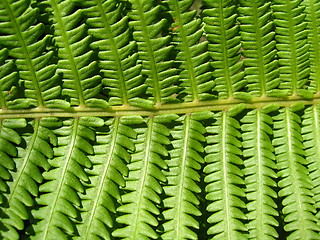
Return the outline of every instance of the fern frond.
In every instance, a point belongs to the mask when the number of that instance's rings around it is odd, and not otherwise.
[[[269,136],[272,135],[272,117],[267,114],[262,110],[255,110],[250,111],[240,121],[245,124],[241,126],[243,142],[243,155],[246,159],[244,162],[244,169],[246,189],[246,196],[249,202],[247,205],[248,212],[247,216],[248,220],[247,226],[249,231],[248,239],[278,239],[278,234],[275,228],[279,225],[278,221],[275,219],[279,215],[275,201],[277,194],[274,189],[277,185],[274,179],[278,178],[275,172],[276,168],[274,150]]]
[[[180,95],[185,102],[203,100],[213,98],[212,91],[214,84],[212,77],[209,59],[209,55],[207,51],[208,46],[207,41],[201,41],[203,33],[201,19],[195,17],[197,13],[196,10],[188,11],[195,0],[185,0],[181,1],[175,0],[169,0],[164,2],[167,3],[169,7],[169,12],[175,21],[171,26],[173,38],[171,42],[175,45],[175,50],[178,52],[175,60],[179,65],[179,79],[183,88],[183,89]]]
[[[319,137],[320,131],[320,117],[319,106],[311,106],[307,107],[303,116],[302,125],[302,132],[303,142],[305,149],[306,160],[308,164],[308,169],[310,173],[310,177],[312,181],[313,186],[312,191],[314,194],[315,207],[317,212],[316,216],[320,220],[319,208],[320,210],[320,160],[319,162],[320,156],[320,141]]]
[[[116,210],[115,204],[115,200],[120,202],[119,186],[124,187],[125,183],[123,177],[128,175],[128,169],[126,165],[130,160],[130,155],[127,151],[133,152],[135,148],[134,144],[131,140],[136,138],[137,133],[129,126],[133,124],[141,124],[144,120],[140,117],[136,116],[128,117],[130,116],[112,119],[107,122],[111,129],[107,134],[101,132],[97,137],[97,142],[98,144],[95,148],[95,156],[91,156],[90,159],[93,164],[93,169],[87,172],[93,177],[89,177],[91,183],[84,196],[84,211],[82,224],[79,228],[80,239],[111,239],[111,233],[115,223],[113,223]]]
[[[272,6],[275,26],[275,38],[277,43],[276,45],[279,62],[279,71],[281,84],[279,86],[280,89],[288,90],[288,95],[299,95],[306,98],[312,98],[312,93],[306,89],[306,84],[309,78],[310,70],[309,63],[310,65],[309,56],[309,45],[307,41],[307,24],[304,20],[307,15],[303,12],[305,7],[301,5],[302,0],[285,1],[279,0],[274,0]]]
[[[158,206],[161,200],[160,195],[163,191],[162,187],[159,182],[166,182],[166,178],[160,169],[167,168],[166,162],[162,159],[168,155],[168,150],[164,147],[171,142],[167,137],[170,133],[168,128],[163,124],[175,120],[179,116],[173,115],[160,115],[148,118],[147,129],[145,127],[140,129],[136,144],[136,152],[132,154],[132,158],[131,162],[128,166],[129,170],[129,174],[126,180],[126,185],[124,189],[125,193],[122,197],[122,205],[116,211],[122,214],[116,219],[119,224],[123,224],[111,234],[115,237],[125,239],[157,239],[158,235],[155,231],[158,224],[157,218],[160,213]]]
[[[173,65],[173,61],[169,61],[171,51],[173,46],[169,45],[171,38],[169,35],[161,37],[161,32],[165,30],[167,22],[166,19],[161,16],[161,10],[160,5],[156,5],[157,0],[128,0],[131,5],[129,9],[128,15],[131,20],[128,25],[133,28],[133,39],[137,42],[139,54],[139,59],[142,63],[142,69],[141,74],[146,77],[146,83],[148,87],[146,94],[150,95],[149,99],[153,101],[157,105],[165,102],[178,101],[170,95],[178,93],[178,88],[176,85],[178,78],[177,71]]]
[[[309,80],[311,81],[308,89],[314,93],[320,93],[320,48],[318,43],[320,42],[320,1],[316,0],[305,0],[300,3],[305,7],[306,16],[305,21],[309,23],[307,24],[308,34],[308,43],[310,47],[308,52],[310,53],[309,57],[310,61],[310,75]]]
[[[204,31],[209,42],[208,48],[212,60],[213,74],[215,81],[215,90],[217,91],[219,98],[233,98],[250,99],[250,95],[245,92],[240,92],[245,87],[246,83],[244,79],[244,73],[240,71],[242,67],[242,61],[240,61],[241,56],[239,52],[241,47],[239,29],[239,25],[236,24],[237,16],[237,4],[235,0],[219,1],[204,0],[203,2],[205,9],[203,12]]]
[[[171,159],[166,161],[169,168],[168,172],[164,172],[168,181],[164,187],[164,193],[168,196],[164,200],[163,206],[165,210],[163,213],[164,223],[160,228],[163,233],[160,239],[197,239],[197,235],[192,229],[199,229],[199,222],[192,216],[200,216],[199,203],[197,196],[202,190],[199,186],[200,176],[198,172],[201,168],[201,164],[205,162],[200,154],[204,152],[202,144],[206,139],[203,134],[207,131],[198,120],[198,114],[189,114],[182,117],[176,121],[181,123],[183,125],[178,125],[171,133],[175,140],[172,141],[173,149],[169,152]]]
[[[38,9],[30,7],[30,1],[26,0],[3,0],[0,4],[0,46],[9,49],[9,55],[16,60],[16,64],[19,71],[20,83],[24,85],[24,98],[18,101],[10,107],[15,108],[26,108],[30,106],[35,106],[40,108],[45,107],[54,107],[56,108],[67,107],[70,105],[65,101],[59,99],[61,90],[59,84],[60,77],[56,73],[56,68],[53,61],[53,51],[48,51],[45,49],[49,46],[50,36],[41,37],[46,27],[41,23],[36,22],[39,15]]]
[[[14,105],[14,102],[17,102],[15,98],[17,98],[17,90],[18,78],[19,78],[15,63],[12,60],[6,61],[8,54],[8,50],[4,48],[0,50],[0,109],[6,110],[4,109],[10,108],[10,105]]]
[[[45,181],[40,187],[40,196],[37,200],[37,204],[41,207],[33,212],[34,218],[38,221],[34,226],[34,234],[30,239],[68,239],[68,236],[76,235],[75,222],[79,214],[78,210],[81,206],[81,201],[78,194],[84,192],[84,188],[83,183],[89,180],[85,169],[93,166],[87,155],[94,153],[93,148],[89,141],[95,140],[95,132],[90,128],[95,127],[100,127],[104,124],[103,119],[91,117],[80,117],[82,118],[69,119],[64,121],[64,126],[56,130],[54,134],[61,135],[58,139],[58,147],[54,149],[54,158],[50,159],[51,169],[43,174]]]
[[[42,169],[48,170],[50,166],[48,163],[47,158],[51,158],[53,155],[53,151],[51,145],[55,145],[57,141],[56,137],[49,128],[59,125],[56,118],[49,118],[45,119],[35,119],[32,124],[33,126],[33,133],[30,133],[23,136],[23,140],[25,143],[25,148],[19,145],[18,152],[18,157],[14,161],[15,167],[11,172],[13,182],[8,183],[9,187],[9,191],[5,194],[5,201],[3,211],[1,214],[0,218],[6,229],[2,234],[2,238],[11,240],[20,238],[17,232],[19,230],[24,230],[24,220],[31,219],[30,210],[35,206],[35,197],[38,197],[39,185],[43,181]],[[24,126],[24,120],[12,121],[12,124],[16,124],[19,126]],[[18,135],[11,132],[13,135],[10,137],[15,137],[18,142]],[[10,144],[7,140],[7,149],[10,149]],[[13,148],[9,154],[15,155]]]
[[[98,67],[97,63],[94,59],[93,52],[90,48],[91,37],[87,33],[87,26],[82,21],[83,16],[81,9],[76,9],[74,1],[62,0],[48,0],[44,2],[48,3],[52,12],[53,16],[54,38],[56,44],[58,48],[58,72],[62,74],[63,78],[63,85],[62,94],[70,98],[70,103],[72,106],[89,107],[97,107],[106,108],[108,105],[106,101],[102,99],[98,99],[97,96],[101,91],[101,78],[98,72]]]
[[[21,142],[21,138],[19,134],[14,129],[22,128],[26,127],[26,119],[5,119],[0,121],[0,162],[0,206],[4,206],[6,198],[4,195],[9,192],[9,187],[6,182],[11,179],[11,175],[10,171],[14,171],[15,167],[15,163],[13,157],[17,157],[18,151],[15,145],[19,145]]]
[[[9,182],[12,178],[11,172],[15,170],[16,166],[14,159],[18,155],[18,151],[16,145],[21,144],[21,138],[15,130],[19,128],[24,128],[26,125],[26,119],[6,119],[0,121],[0,208],[0,235],[1,239],[19,239],[19,235],[16,230],[12,225],[8,224],[8,216],[5,212],[8,207],[8,200],[7,196],[10,191]]]
[[[238,8],[241,34],[242,52],[241,52],[244,57],[243,61],[245,78],[247,82],[248,91],[255,97],[279,95],[279,91],[273,91],[273,89],[277,88],[280,83],[278,67],[278,62],[276,58],[276,43],[274,39],[274,25],[272,20],[272,14],[269,1],[264,0],[254,1],[241,0],[240,3],[240,7]]]
[[[132,39],[131,32],[128,23],[128,16],[123,16],[124,6],[119,0],[92,0],[88,1],[80,1],[85,8],[84,13],[88,18],[87,23],[89,26],[88,33],[93,35],[93,42],[90,44],[93,49],[98,50],[99,66],[104,77],[102,81],[103,85],[107,87],[110,105],[137,105],[141,107],[151,107],[154,103],[139,97],[144,95],[147,87],[141,74],[140,75],[142,65],[137,63],[138,55],[135,51],[136,49],[136,43]]]
[[[245,235],[247,228],[243,222],[246,218],[243,210],[246,206],[243,200],[245,193],[244,188],[240,185],[244,185],[243,172],[239,168],[243,165],[243,161],[240,156],[242,155],[240,139],[241,135],[239,131],[240,125],[238,121],[227,112],[223,111],[216,114],[215,121],[212,126],[206,127],[209,134],[207,138],[208,146],[205,147],[206,153],[205,160],[208,165],[203,169],[206,175],[205,180],[207,184],[205,189],[207,193],[206,198],[209,202],[207,210],[211,215],[207,220],[210,225],[207,234],[212,235],[212,239],[247,239]]]
[[[273,144],[275,148],[276,159],[279,171],[278,175],[279,179],[278,185],[280,189],[279,196],[283,198],[282,203],[283,207],[282,211],[284,215],[284,230],[289,232],[288,239],[301,239],[302,235],[304,239],[318,239],[320,229],[318,220],[315,216],[316,210],[314,204],[313,194],[311,190],[312,186],[312,182],[306,167],[308,163],[305,157],[304,147],[302,143],[302,139],[300,125],[301,121],[300,117],[296,112],[299,108],[294,107],[280,109],[278,115],[274,117],[274,137]]]

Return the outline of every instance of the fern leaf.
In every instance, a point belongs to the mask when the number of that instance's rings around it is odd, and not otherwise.
[[[243,172],[239,169],[243,165],[243,161],[240,156],[242,153],[240,149],[241,145],[239,139],[241,135],[239,131],[240,126],[237,120],[224,111],[218,113],[215,117],[215,121],[212,126],[206,127],[209,134],[207,138],[208,145],[205,149],[207,154],[204,159],[208,165],[204,168],[207,195],[206,198],[209,202],[207,210],[211,215],[207,220],[210,225],[207,234],[212,235],[212,239],[247,239],[244,234],[248,230],[243,221],[247,218],[242,210],[246,208],[246,206],[242,199],[245,197],[245,192],[241,185],[244,185]]]
[[[244,123],[241,127],[242,131],[244,132],[242,136],[243,140],[243,155],[246,159],[244,162],[244,169],[247,198],[249,202],[247,206],[248,212],[247,217],[249,221],[247,225],[249,232],[248,239],[278,239],[278,234],[275,228],[279,225],[278,221],[275,219],[278,215],[277,206],[274,200],[277,198],[277,194],[273,189],[278,186],[274,180],[278,177],[275,172],[276,168],[274,150],[269,136],[272,134],[272,118],[261,110],[252,110],[240,121]]]
[[[50,36],[40,37],[44,32],[45,28],[42,23],[37,23],[37,19],[39,15],[39,10],[30,7],[30,1],[26,0],[5,0],[0,2],[0,45],[9,49],[9,55],[16,60],[16,64],[19,71],[20,83],[24,85],[24,99],[16,102],[12,107],[17,108],[25,108],[31,106],[36,106],[40,108],[45,107],[54,107],[59,108],[68,106],[68,103],[60,99],[60,94],[59,77],[56,73],[56,68],[52,61],[53,51],[47,51],[46,49],[49,45]]]
[[[4,195],[5,199],[4,208],[0,217],[6,229],[2,234],[4,239],[18,239],[17,231],[25,228],[23,220],[31,219],[30,211],[35,205],[35,199],[38,195],[39,185],[43,179],[41,172],[41,169],[48,170],[49,166],[47,159],[53,157],[53,152],[51,144],[56,145],[56,138],[55,136],[48,127],[57,126],[56,119],[47,118],[49,119],[35,119],[33,125],[34,132],[23,137],[23,139],[26,143],[26,148],[18,147],[18,158],[14,160],[15,167],[11,172],[13,181],[9,184],[9,191]],[[11,155],[15,155],[14,149],[7,140],[7,149],[11,149],[12,152],[7,153]],[[23,125],[24,119],[19,121],[12,121],[13,124]],[[16,138],[16,143],[18,143],[19,138],[11,131],[12,137]]]
[[[311,81],[309,88],[313,93],[320,93],[320,64],[319,66],[320,60],[320,48],[317,43],[320,41],[320,2],[316,0],[305,0],[300,3],[305,7],[306,16],[305,21],[309,23],[307,24],[308,34],[308,43],[310,46],[309,50],[310,56],[310,76],[309,80]]]
[[[312,98],[312,93],[305,89],[309,76],[310,71],[309,62],[309,45],[307,42],[307,24],[304,20],[307,15],[303,12],[305,7],[301,5],[302,0],[286,1],[278,0],[274,0],[272,5],[275,27],[275,38],[277,43],[276,45],[279,62],[279,71],[281,84],[279,86],[280,89],[288,90],[288,95],[299,95],[306,98]]]
[[[0,50],[0,108],[4,110],[10,108],[10,104],[12,106],[14,102],[16,103],[15,99],[17,96],[18,73],[16,69],[16,66],[12,60],[6,61],[8,55],[8,51],[5,48]]]
[[[146,94],[150,95],[149,99],[153,101],[157,106],[163,102],[177,101],[172,95],[178,92],[178,88],[176,85],[178,78],[177,71],[173,67],[173,61],[168,61],[172,48],[169,44],[172,37],[168,36],[160,37],[161,31],[164,31],[167,23],[166,19],[162,18],[160,5],[156,5],[156,0],[128,0],[131,5],[129,9],[128,15],[131,20],[128,25],[133,28],[133,39],[137,42],[139,54],[139,59],[142,63],[142,67],[141,74],[146,77],[146,83],[148,87]]]
[[[136,129],[141,131],[138,136],[136,146],[136,152],[132,156],[132,162],[128,165],[129,171],[128,179],[126,177],[126,185],[124,189],[125,193],[122,197],[122,205],[116,210],[124,215],[117,216],[117,223],[124,225],[115,230],[112,234],[115,237],[126,239],[156,239],[159,235],[154,231],[158,224],[157,218],[160,212],[156,205],[160,203],[160,195],[163,191],[162,187],[159,182],[165,182],[166,178],[160,170],[167,167],[163,158],[168,156],[168,150],[163,146],[171,143],[167,137],[170,133],[164,123],[169,122],[177,118],[177,115],[161,115],[149,118],[147,125],[149,128]]]
[[[110,119],[109,123],[112,130],[106,135],[102,134],[97,136],[97,141],[99,144],[95,149],[95,156],[89,157],[94,165],[92,170],[88,171],[89,175],[91,175],[90,181],[91,183],[84,198],[88,204],[84,203],[85,214],[83,214],[83,224],[79,227],[80,239],[111,239],[110,233],[112,232],[114,218],[116,210],[115,200],[120,201],[119,186],[123,187],[125,186],[123,176],[127,176],[128,172],[128,169],[126,165],[130,160],[130,155],[127,151],[134,151],[134,146],[132,139],[136,138],[137,133],[129,125],[142,123],[143,119],[140,117],[124,117],[120,118]]]
[[[164,187],[164,193],[168,196],[164,200],[164,207],[165,211],[163,213],[165,223],[161,227],[163,230],[162,239],[197,239],[197,234],[191,229],[199,229],[199,222],[191,216],[200,216],[199,201],[196,195],[200,193],[201,189],[199,186],[200,176],[197,171],[201,170],[201,165],[205,162],[200,154],[204,152],[204,149],[201,143],[207,141],[203,135],[207,131],[205,129],[194,114],[188,114],[176,120],[184,125],[178,125],[172,133],[172,137],[176,140],[172,141],[173,149],[169,153],[171,157],[167,162],[169,168],[168,172],[165,172],[168,182]]]
[[[93,60],[93,52],[90,48],[90,37],[87,33],[87,28],[85,24],[81,22],[83,16],[81,9],[76,9],[74,2],[66,0],[48,0],[47,2],[53,11],[54,39],[58,48],[58,72],[63,74],[63,85],[62,94],[70,97],[70,103],[72,106],[89,107],[97,107],[106,108],[108,105],[105,100],[96,98],[101,90],[101,78],[98,74],[98,67],[97,62]]]
[[[18,151],[15,145],[21,144],[21,138],[19,134],[15,130],[18,128],[24,128],[26,125],[26,119],[6,119],[0,121],[0,142],[1,140],[0,149],[0,206],[6,206],[6,200],[5,194],[9,192],[9,187],[6,182],[11,179],[11,175],[10,171],[14,171],[15,167],[15,163],[13,157],[17,157]],[[3,230],[5,229],[0,229]]]
[[[143,78],[141,74],[141,64],[137,64],[138,54],[134,52],[136,48],[136,43],[131,40],[131,32],[128,25],[128,16],[123,16],[124,6],[119,0],[93,0],[81,2],[85,9],[84,13],[88,18],[87,23],[90,27],[88,33],[94,36],[94,40],[91,44],[92,48],[99,51],[99,66],[104,77],[102,81],[103,85],[107,87],[110,105],[128,105],[128,104],[148,107],[153,105],[152,102],[141,98],[144,94],[147,86],[143,83]],[[139,104],[140,102],[145,104]]]
[[[276,43],[274,39],[274,33],[273,31],[274,25],[271,19],[272,18],[272,14],[269,2],[265,0],[251,1],[242,0],[238,9],[240,25],[242,45],[242,54],[244,57],[243,64],[244,62],[244,72],[249,92],[254,96],[271,96],[275,95],[279,96],[279,91],[271,91],[280,85],[278,67],[278,62],[276,58]]]
[[[181,1],[175,0],[169,0],[165,3],[169,4],[170,14],[174,18],[174,22],[171,26],[173,37],[172,41],[175,46],[175,48],[178,53],[175,60],[179,65],[180,72],[179,75],[179,79],[182,83],[183,90],[180,94],[184,101],[194,101],[210,99],[214,98],[211,92],[214,86],[212,79],[211,68],[210,69],[209,55],[207,51],[207,41],[201,41],[202,34],[203,35],[201,19],[196,19],[196,10],[190,11],[189,10],[194,1],[192,0],[185,0]]]
[[[303,144],[304,142],[306,156],[306,160],[309,164],[308,167],[313,186],[312,190],[314,194],[315,207],[317,212],[317,218],[320,219],[319,208],[320,210],[320,165],[319,158],[320,160],[319,137],[320,126],[319,122],[320,118],[319,110],[319,106],[310,106],[305,110],[305,114],[303,115],[302,128]]]
[[[102,119],[90,117],[83,117],[81,118],[69,119],[64,122],[64,126],[54,132],[62,137],[58,137],[58,147],[54,149],[54,157],[49,162],[52,167],[48,172],[42,173],[45,181],[40,187],[40,196],[37,200],[37,204],[42,207],[33,212],[34,218],[38,221],[34,228],[34,236],[30,237],[33,239],[67,239],[68,235],[76,235],[76,230],[74,224],[79,214],[78,210],[81,206],[81,201],[78,194],[84,192],[83,182],[89,181],[87,174],[84,169],[92,167],[92,163],[86,155],[93,154],[93,148],[89,141],[93,141],[95,136],[94,131],[89,128],[94,127],[101,127],[104,123]]]
[[[219,98],[233,98],[250,99],[250,95],[244,92],[239,92],[245,87],[246,83],[243,72],[240,71],[243,65],[240,59],[241,57],[239,52],[241,47],[239,30],[239,26],[236,24],[237,14],[237,6],[235,0],[219,1],[204,0],[203,3],[206,9],[203,12],[204,31],[209,42],[208,50],[209,50],[212,61],[213,73],[215,80],[215,89],[218,93]]]
[[[314,217],[316,210],[314,206],[313,194],[311,190],[312,186],[312,182],[306,167],[307,163],[305,156],[304,147],[302,143],[302,138],[300,128],[300,118],[296,111],[300,109],[283,108],[278,115],[274,117],[274,137],[273,144],[275,147],[276,159],[279,170],[279,180],[278,185],[280,189],[279,196],[283,198],[282,203],[283,207],[282,211],[284,215],[284,230],[289,232],[288,239],[301,239],[301,235],[306,239],[318,239],[320,230],[319,223],[315,216]]]

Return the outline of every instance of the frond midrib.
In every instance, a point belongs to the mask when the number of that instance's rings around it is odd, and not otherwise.
[[[19,109],[15,110],[5,109],[0,109],[0,119],[13,118],[30,118],[53,117],[83,117],[87,116],[108,117],[113,117],[137,115],[144,116],[152,116],[164,114],[183,114],[202,111],[218,111],[231,109],[239,104],[245,104],[246,108],[251,109],[260,109],[271,104],[275,104],[281,107],[289,107],[298,102],[302,103],[305,105],[315,105],[320,104],[320,94],[316,94],[313,99],[307,99],[297,95],[281,98],[264,96],[260,97],[252,98],[251,101],[246,101],[238,99],[224,99],[205,101],[168,104],[163,104],[154,106],[153,109],[143,109],[138,107],[121,105],[123,106],[112,106],[107,109],[97,108],[75,107],[71,107],[67,109],[38,108],[28,109]]]

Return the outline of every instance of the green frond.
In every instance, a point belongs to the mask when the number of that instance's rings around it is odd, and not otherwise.
[[[4,48],[0,50],[0,88],[1,86],[0,93],[0,107],[1,109],[5,109],[10,108],[10,104],[12,106],[14,102],[18,102],[14,100],[17,96],[18,74],[15,63],[11,60],[7,60],[8,54],[8,50]]]
[[[308,81],[310,72],[309,59],[309,46],[307,38],[308,33],[307,28],[307,24],[304,20],[306,16],[304,12],[305,7],[301,4],[302,0],[285,1],[279,0],[273,0],[272,5],[275,27],[275,35],[277,54],[279,61],[279,66],[280,82],[279,88],[288,91],[288,95],[299,95],[306,98],[312,98],[312,93],[305,89]]]
[[[6,199],[5,194],[9,192],[9,187],[7,182],[12,178],[10,171],[14,171],[15,167],[15,163],[12,157],[17,157],[18,152],[16,145],[19,145],[21,143],[21,139],[20,135],[16,131],[16,129],[26,127],[26,119],[5,119],[0,121],[0,162],[0,206],[6,206]],[[6,229],[3,229],[0,227],[1,231]]]
[[[196,114],[189,114],[183,116],[176,121],[182,124],[177,125],[171,133],[174,139],[172,142],[173,148],[169,153],[171,158],[167,160],[168,170],[164,172],[167,179],[167,184],[163,187],[166,197],[163,201],[163,209],[164,207],[163,218],[164,223],[160,227],[160,231],[163,232],[161,239],[197,239],[197,234],[191,229],[199,229],[199,222],[192,216],[201,216],[202,214],[199,209],[199,205],[200,203],[197,196],[201,192],[201,188],[199,186],[200,176],[198,172],[202,167],[204,161],[201,155],[204,151],[204,149],[202,145],[206,140],[203,134],[207,131],[198,120]]]
[[[272,14],[269,2],[265,0],[251,1],[242,0],[238,9],[240,25],[241,35],[242,50],[245,79],[247,82],[248,91],[254,96],[272,96],[274,95],[279,96],[280,92],[273,89],[277,88],[280,83],[278,67],[278,62],[276,56],[277,53],[276,48],[276,43],[274,39],[274,25],[272,19]]]
[[[11,142],[2,137],[2,141],[6,141],[2,146],[6,146],[4,158],[8,161],[7,164],[13,163],[12,164],[13,169],[10,169],[10,173],[12,177],[12,181],[8,182],[9,189],[4,195],[4,200],[3,207],[0,218],[4,226],[4,230],[1,234],[3,238],[8,240],[19,239],[18,230],[25,230],[24,221],[31,218],[31,209],[33,209],[35,205],[35,199],[38,195],[39,189],[39,185],[43,180],[42,171],[51,168],[48,162],[48,158],[53,158],[53,152],[52,145],[57,145],[57,139],[50,129],[53,126],[59,125],[56,118],[49,118],[47,119],[36,119],[30,123],[33,129],[33,132],[26,132],[23,136],[23,141],[20,145],[21,138],[20,140],[19,135],[12,130],[10,132],[11,138],[16,140],[12,141],[19,145],[17,151],[16,151],[14,146],[9,143]],[[10,125],[20,127],[25,127],[25,119],[20,119],[22,120],[11,121]],[[12,162],[8,159],[8,155],[14,157],[14,162]]]
[[[272,134],[272,117],[267,114],[262,110],[258,110],[254,109],[247,113],[240,121],[244,124],[241,126],[243,143],[243,155],[245,158],[244,164],[245,168],[244,169],[246,189],[246,197],[249,202],[247,206],[248,211],[247,216],[248,222],[247,227],[249,231],[248,239],[278,239],[279,236],[276,229],[275,229],[279,224],[276,218],[278,216],[277,205],[275,201],[277,194],[274,189],[277,187],[275,180],[277,176],[275,172],[277,168],[275,161],[274,149],[272,145],[270,137]]]
[[[250,95],[242,91],[246,85],[246,81],[244,79],[244,73],[240,71],[242,67],[242,61],[240,61],[241,56],[239,52],[241,47],[240,39],[239,26],[236,22],[237,18],[237,5],[235,0],[217,1],[204,0],[203,2],[205,9],[203,13],[204,30],[206,34],[206,37],[209,42],[208,49],[212,60],[211,64],[213,68],[213,75],[215,79],[215,90],[217,91],[219,98],[231,98],[250,99]]]
[[[310,73],[309,82],[310,80],[309,90],[316,94],[320,92],[320,49],[319,45],[320,37],[320,2],[317,0],[305,0],[300,3],[305,7],[306,16],[305,20],[308,24],[307,23],[308,36],[307,34],[308,39],[308,43],[310,46],[309,50],[310,56],[309,54],[310,66]]]
[[[320,239],[320,61],[320,5],[319,0],[0,0],[0,239],[8,240],[27,239],[51,240],[154,239],[215,239],[220,240],[263,239]]]
[[[174,21],[171,25],[171,29],[173,37],[172,42],[175,46],[175,50],[178,52],[175,60],[179,65],[179,79],[181,82],[182,91],[180,94],[182,99],[187,102],[192,101],[205,100],[213,98],[212,90],[214,86],[209,59],[209,55],[207,51],[208,46],[207,41],[202,41],[203,33],[201,19],[196,17],[196,10],[190,11],[189,10],[194,1],[192,0],[185,0],[181,1],[175,0],[164,1],[169,5],[169,12]]]
[[[128,172],[128,169],[126,164],[130,162],[130,152],[132,152],[136,149],[132,140],[136,138],[137,133],[129,126],[133,124],[139,124],[143,122],[143,118],[131,117],[124,117],[120,118],[112,118],[106,123],[110,128],[110,132],[102,132],[97,135],[97,142],[99,145],[95,146],[94,151],[96,155],[89,158],[93,164],[93,168],[88,171],[90,182],[84,198],[84,207],[83,222],[81,226],[79,226],[80,239],[111,239],[110,233],[114,225],[114,215],[116,211],[116,205],[115,201],[121,201],[119,190],[119,186],[125,187],[123,176],[127,176]]]
[[[320,119],[319,106],[311,106],[306,109],[302,119],[302,132],[303,142],[305,149],[306,160],[308,164],[308,169],[310,173],[310,177],[312,181],[313,186],[312,191],[314,195],[314,205],[317,211],[316,214],[318,219],[320,219],[319,208],[320,210],[320,160],[319,162],[320,156],[320,141],[319,137],[320,131],[320,125],[319,123]]]
[[[50,36],[41,37],[45,30],[45,26],[41,23],[36,22],[39,15],[38,9],[30,7],[30,1],[26,0],[3,0],[0,4],[0,47],[6,47],[9,51],[9,56],[16,60],[15,62],[19,71],[20,85],[23,85],[23,99],[19,100],[12,104],[11,108],[26,108],[30,106],[45,107],[63,108],[70,105],[65,101],[59,99],[61,88],[59,84],[60,78],[56,73],[56,68],[53,61],[53,51],[46,50],[50,43]]]
[[[42,207],[34,210],[33,215],[37,222],[34,227],[34,233],[31,232],[31,239],[68,239],[68,235],[71,236],[76,235],[77,231],[75,226],[81,207],[81,200],[78,194],[84,193],[85,189],[83,183],[89,181],[88,175],[84,170],[92,167],[92,163],[87,155],[94,154],[94,149],[90,142],[95,140],[95,133],[92,128],[97,127],[101,127],[104,123],[102,119],[91,117],[81,117],[83,118],[68,119],[64,121],[63,126],[53,133],[58,136],[58,146],[54,149],[54,153],[49,162],[51,166],[50,170],[42,174],[45,181],[40,187],[40,195],[36,203]]]
[[[164,102],[178,101],[172,96],[178,92],[177,82],[178,78],[177,71],[174,67],[173,62],[169,61],[173,46],[169,45],[171,38],[169,35],[165,36],[161,36],[161,32],[165,30],[167,22],[165,18],[161,17],[162,15],[160,5],[156,5],[156,0],[128,0],[131,6],[128,10],[128,15],[130,19],[129,26],[133,28],[133,38],[137,43],[139,54],[138,62],[142,62],[142,68],[141,73],[146,79],[146,83],[148,87],[146,93],[150,95],[149,100],[151,100],[157,105],[158,105]]]
[[[91,37],[87,33],[87,26],[82,21],[83,15],[81,9],[76,9],[75,5],[72,1],[64,0],[47,0],[47,2],[51,8],[49,14],[53,14],[54,40],[58,48],[58,71],[61,75],[62,73],[63,83],[62,95],[68,96],[70,99],[70,105],[84,107],[97,107],[106,108],[108,105],[106,100],[96,98],[100,92],[102,87],[101,82],[101,77],[98,73],[98,67],[97,63],[94,59],[93,52],[90,48]]]
[[[110,105],[137,105],[146,108],[153,106],[152,102],[141,98],[145,93],[147,87],[141,74],[141,64],[137,63],[138,55],[135,51],[136,49],[136,43],[131,38],[131,32],[128,23],[128,16],[123,16],[124,6],[119,0],[92,0],[90,1],[82,1],[81,3],[85,8],[84,14],[88,17],[87,23],[89,27],[88,33],[93,35],[94,39],[91,45],[93,49],[98,50],[99,66],[103,75],[102,83],[108,91],[109,101]]]
[[[273,144],[275,147],[276,160],[279,171],[278,174],[279,180],[278,185],[280,189],[279,196],[283,199],[282,202],[283,207],[282,212],[284,216],[284,229],[288,234],[288,239],[301,239],[302,235],[304,239],[319,239],[319,233],[320,229],[319,225],[319,221],[315,216],[316,212],[312,189],[312,181],[308,173],[307,166],[308,163],[305,157],[304,146],[303,146],[300,126],[301,122],[300,116],[296,113],[295,109],[287,108],[283,108],[279,110],[279,114],[274,117],[274,137]]]
[[[215,121],[212,125],[207,127],[208,136],[207,139],[208,144],[205,148],[207,154],[205,158],[207,165],[204,169],[206,175],[205,180],[207,184],[205,189],[207,193],[206,198],[208,201],[207,211],[211,214],[207,221],[211,225],[207,233],[214,239],[247,239],[245,235],[247,228],[244,223],[247,218],[244,212],[246,205],[243,199],[245,196],[243,174],[241,167],[243,165],[241,146],[242,145],[239,139],[241,135],[239,131],[240,125],[236,118],[232,117],[227,111],[216,113]]]
[[[157,239],[158,235],[155,230],[158,225],[158,218],[160,212],[156,205],[160,204],[161,199],[160,195],[163,191],[161,184],[167,181],[166,177],[161,170],[167,168],[167,165],[163,158],[168,156],[168,151],[165,146],[171,142],[167,136],[171,134],[165,124],[174,120],[179,116],[173,115],[160,115],[155,117],[150,117],[147,121],[147,128],[136,129],[139,134],[136,141],[136,152],[132,154],[132,158],[131,162],[128,166],[129,170],[129,174],[126,179],[126,185],[124,188],[124,194],[120,197],[122,198],[121,205],[116,211],[122,213],[117,219],[118,224],[123,224],[111,234],[115,237],[125,239]]]

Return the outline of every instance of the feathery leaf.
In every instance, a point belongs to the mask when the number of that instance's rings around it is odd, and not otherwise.
[[[237,16],[237,7],[234,0],[220,1],[216,1],[204,0],[203,3],[206,8],[203,12],[204,31],[209,42],[208,51],[209,49],[212,62],[211,62],[213,69],[213,75],[215,79],[215,89],[218,93],[219,98],[231,98],[233,97],[243,99],[250,99],[250,95],[245,92],[239,92],[245,87],[246,83],[244,79],[244,73],[240,71],[242,67],[241,57],[239,52],[241,47],[239,29],[239,25],[236,24]]]
[[[305,7],[301,5],[302,0],[285,1],[279,0],[272,0],[272,6],[275,26],[275,36],[278,59],[279,59],[279,65],[280,83],[279,88],[288,91],[288,95],[297,94],[306,98],[312,98],[312,93],[305,89],[310,73],[309,60],[309,45],[307,41],[307,24],[304,20],[307,15],[303,12]]]
[[[276,160],[279,171],[278,174],[279,180],[278,185],[280,189],[279,196],[283,198],[282,203],[284,207],[283,207],[282,211],[284,215],[284,230],[289,232],[288,239],[300,239],[302,235],[306,239],[317,239],[319,236],[319,222],[315,216],[316,210],[314,206],[313,194],[311,190],[312,186],[312,183],[306,167],[308,163],[305,157],[304,147],[302,143],[302,139],[300,126],[301,120],[296,111],[301,109],[283,108],[279,110],[279,114],[274,117],[274,135],[273,144],[275,147]]]
[[[243,165],[243,161],[240,156],[242,153],[240,149],[242,144],[239,140],[241,136],[239,130],[240,126],[237,120],[224,111],[215,115],[215,121],[212,126],[206,127],[209,134],[207,138],[208,146],[205,147],[206,153],[205,160],[208,165],[203,169],[206,175],[205,180],[207,184],[205,189],[207,193],[206,198],[209,202],[207,211],[211,214],[207,221],[211,225],[207,233],[212,236],[212,239],[246,239],[245,235],[247,228],[243,221],[247,218],[244,213],[246,206],[242,199],[245,197],[243,171],[239,168]]]

